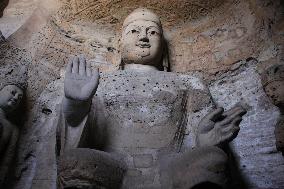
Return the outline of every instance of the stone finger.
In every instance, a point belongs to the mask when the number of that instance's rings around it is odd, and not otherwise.
[[[241,116],[237,116],[232,122],[232,124],[238,126],[242,120],[242,117]]]
[[[232,123],[230,124],[226,127],[223,127],[221,130],[223,134],[227,134],[231,132],[234,132],[241,129],[239,127],[238,125],[235,125]]]
[[[223,123],[222,121],[217,124],[220,125],[221,128],[225,128],[230,126],[231,125],[240,125],[238,124],[242,121],[242,117],[241,116],[237,116],[232,119],[227,119],[225,123],[225,119]]]
[[[91,67],[91,63],[89,62],[87,62],[86,68],[86,72],[87,76],[91,76],[92,74]]]
[[[72,72],[73,73],[77,74],[79,69],[78,67],[79,65],[79,59],[76,55],[73,59],[73,63]]]
[[[222,126],[223,125],[226,125],[232,122],[235,118],[240,117],[246,113],[246,110],[242,109],[238,109],[236,110],[230,115],[229,115],[226,117],[221,121],[218,123]]]
[[[71,56],[70,56],[68,60],[68,63],[66,69],[66,73],[72,73],[73,62],[73,58],[75,57]]]
[[[86,75],[86,60],[84,56],[85,55],[80,55],[79,58],[79,74],[82,75]]]
[[[230,142],[231,141],[235,138],[236,138],[237,134],[238,136],[239,129],[236,129],[232,131],[227,133],[224,133],[222,137],[222,140],[226,142]]]
[[[99,69],[97,68],[91,69],[92,71],[92,76],[95,76],[99,74]]]
[[[239,111],[243,112],[243,116],[246,112],[246,110],[241,106],[235,106],[237,107],[231,108],[231,109],[224,112],[223,115],[223,116],[227,117],[225,116],[230,116],[232,114],[237,111]]]
[[[216,109],[207,115],[205,118],[206,119],[213,121],[215,121],[221,117],[224,110],[222,107],[220,107]]]
[[[95,80],[99,80],[99,69],[97,68],[93,69],[92,70],[92,78]]]
[[[235,111],[240,109],[242,107],[238,106],[236,106],[226,111],[224,111],[223,116],[228,116],[235,112]]]

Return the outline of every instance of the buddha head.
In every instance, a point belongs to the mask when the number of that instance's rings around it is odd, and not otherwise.
[[[167,67],[167,61],[166,44],[164,39],[162,26],[159,18],[156,14],[149,10],[145,8],[138,8],[128,15],[123,24],[122,30],[121,47],[121,60],[122,66],[129,64],[137,64],[151,66],[156,68],[159,70],[164,70],[164,67]]]
[[[19,106],[23,97],[23,89],[15,85],[6,85],[0,92],[0,107],[3,111],[7,113],[11,113],[16,110]]]
[[[284,65],[276,65],[269,67],[266,71],[262,73],[262,75],[261,79],[264,90],[269,98],[271,99],[273,104],[280,108],[281,112],[284,112]]]
[[[27,72],[26,67],[20,67],[16,65],[13,66],[9,66],[8,68],[3,68],[2,72],[4,72],[5,79],[1,77],[0,90],[0,107],[8,116],[14,114],[12,115],[17,114],[17,110],[21,108],[22,103],[25,89],[27,88],[27,81],[26,76],[27,78]]]

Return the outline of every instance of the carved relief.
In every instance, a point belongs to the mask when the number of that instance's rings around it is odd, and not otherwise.
[[[262,82],[264,90],[269,98],[271,99],[272,103],[280,109],[280,117],[277,124],[275,128],[276,146],[278,151],[281,151],[283,155],[284,153],[284,65],[275,65],[271,67],[270,67],[262,73]]]
[[[24,110],[23,101],[25,90],[27,86],[27,82],[26,78],[27,74],[25,67],[11,66],[7,68],[2,67],[1,71],[5,73],[5,78],[1,78],[0,103],[0,157],[1,161],[0,166],[0,187],[2,188],[10,187],[9,180],[14,167],[18,140],[20,130],[23,125],[23,117],[18,115],[20,114],[24,115]]]

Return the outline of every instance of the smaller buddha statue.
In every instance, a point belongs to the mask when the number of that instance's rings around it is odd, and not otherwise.
[[[7,188],[9,174],[12,170],[12,164],[14,159],[18,140],[21,121],[21,117],[19,113],[23,110],[23,102],[24,92],[27,86],[26,80],[24,79],[25,75],[22,73],[26,70],[21,68],[20,74],[13,72],[18,69],[10,69],[7,75],[6,73],[5,82],[3,78],[1,81],[0,89],[0,188]]]
[[[280,116],[275,128],[276,146],[277,150],[282,152],[283,156],[284,154],[284,65],[275,65],[270,67],[264,72],[263,71],[261,79],[263,86],[264,90],[267,95],[271,100],[273,104],[279,108],[280,112]]]

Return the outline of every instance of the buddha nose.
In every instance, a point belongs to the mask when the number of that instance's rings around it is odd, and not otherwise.
[[[15,94],[14,97],[14,98],[17,102],[19,99],[19,94]]]
[[[145,42],[149,42],[149,39],[147,35],[146,31],[143,31],[139,33],[139,41]]]

